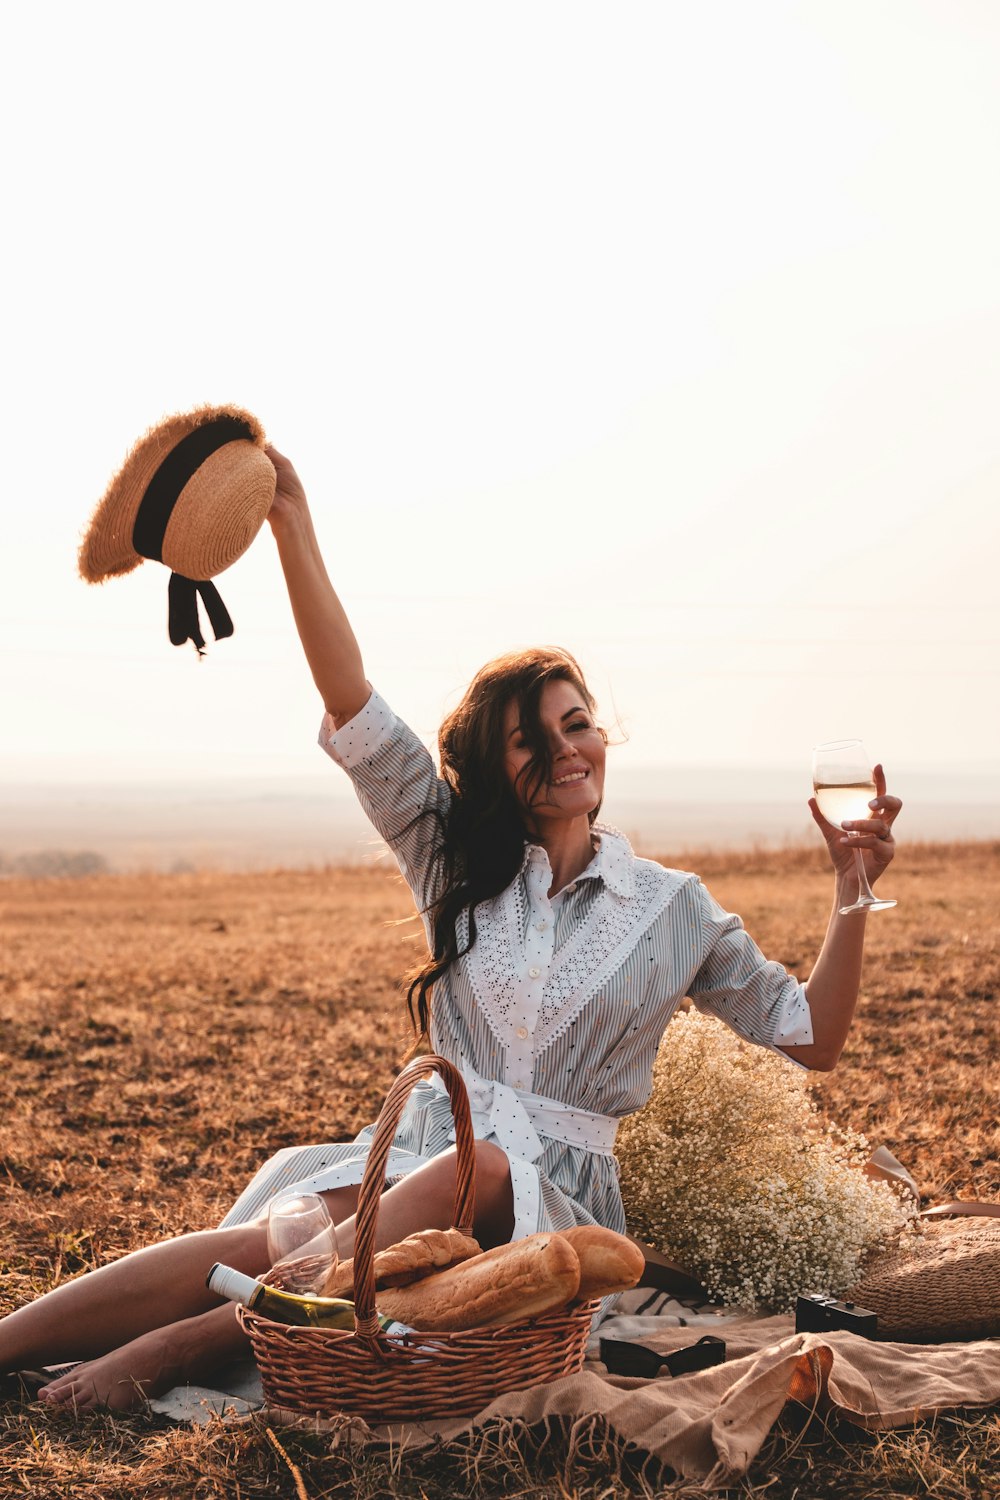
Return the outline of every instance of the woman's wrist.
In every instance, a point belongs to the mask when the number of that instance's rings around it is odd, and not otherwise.
[[[304,533],[308,528],[310,521],[308,506],[304,496],[292,498],[284,495],[276,498],[268,513],[267,519],[275,536],[293,535],[297,531]]]
[[[860,887],[857,874],[856,864],[852,861],[851,866],[846,870],[837,870],[835,876],[835,906],[838,910],[842,906],[854,904],[857,900],[860,892]]]

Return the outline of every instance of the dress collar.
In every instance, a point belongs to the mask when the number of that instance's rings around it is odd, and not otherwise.
[[[591,862],[572,884],[577,885],[582,881],[594,879],[601,880],[613,894],[630,897],[634,889],[633,863],[636,857],[626,836],[609,825],[598,822],[593,825],[592,832],[597,846]],[[532,863],[543,861],[548,867],[548,856],[543,846],[527,842],[520,872],[524,876]]]

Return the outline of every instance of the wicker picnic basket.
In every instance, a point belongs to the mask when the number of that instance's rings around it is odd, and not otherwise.
[[[415,1059],[395,1080],[378,1119],[359,1193],[355,1243],[355,1326],[354,1331],[284,1325],[241,1307],[236,1313],[251,1342],[266,1400],[272,1405],[318,1416],[356,1415],[375,1423],[473,1415],[501,1393],[538,1385],[581,1370],[596,1303],[586,1300],[538,1317],[500,1326],[446,1334],[415,1331],[404,1335],[382,1333],[376,1318],[373,1260],[378,1213],[388,1155],[404,1106],[414,1084],[436,1072],[448,1090],[455,1122],[457,1155],[455,1224],[464,1234],[472,1233],[475,1195],[475,1145],[467,1096],[461,1074],[445,1059],[433,1054]],[[279,1277],[269,1272],[271,1284],[281,1285]]]

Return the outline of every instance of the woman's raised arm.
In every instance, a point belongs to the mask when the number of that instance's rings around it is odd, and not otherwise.
[[[315,682],[326,707],[339,728],[362,710],[371,693],[355,634],[330,581],[318,545],[303,486],[291,462],[271,445],[265,451],[276,469],[277,481],[275,497],[268,517],[276,542],[298,632]]]

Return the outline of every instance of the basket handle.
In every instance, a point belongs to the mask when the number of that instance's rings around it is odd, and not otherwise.
[[[354,1255],[355,1324],[357,1334],[375,1342],[380,1334],[375,1308],[375,1283],[373,1261],[378,1213],[389,1153],[407,1099],[414,1085],[437,1072],[446,1086],[455,1123],[457,1159],[454,1219],[457,1229],[471,1236],[475,1206],[475,1142],[466,1087],[459,1071],[451,1062],[438,1054],[428,1054],[415,1059],[398,1075],[388,1093],[377,1122],[359,1193],[356,1220]]]

